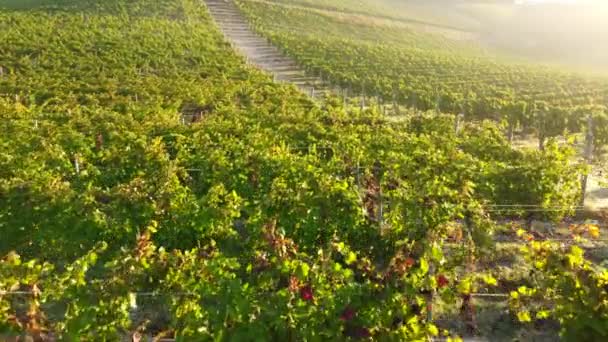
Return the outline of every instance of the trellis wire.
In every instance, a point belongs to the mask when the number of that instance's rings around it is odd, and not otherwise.
[[[198,295],[194,293],[184,292],[161,293],[157,292],[128,292],[123,294],[126,296],[132,296],[132,295],[140,297],[157,297],[168,296],[172,297],[181,296],[194,296]],[[45,292],[41,290],[37,291],[0,291],[0,296],[12,295],[19,296],[24,295],[22,296],[38,295],[43,292]],[[94,291],[91,293],[103,293],[103,291]]]
[[[128,292],[123,295],[128,296],[133,295],[139,297],[158,297],[167,296],[171,297],[184,296],[197,296],[197,293],[185,292],[159,293],[160,292]],[[43,292],[43,290],[37,291],[0,291],[0,296],[5,296],[9,295],[22,296],[38,295]],[[506,298],[510,297],[510,293],[474,293],[465,294],[474,297],[484,298],[482,297],[493,298]],[[99,293],[104,291],[94,291],[91,293]]]
[[[581,212],[582,211],[589,211],[590,209],[586,207],[578,205],[577,206],[565,205],[555,205],[547,206],[535,204],[489,204],[480,206],[487,212],[510,212],[514,213],[521,212],[546,212],[569,211]],[[117,167],[93,166],[93,168],[101,170],[124,170],[124,168]],[[177,170],[182,170],[188,172],[203,172],[207,170],[198,168],[177,168]],[[74,161],[74,165],[76,173],[79,173],[83,170],[77,158]],[[355,178],[358,187],[362,189],[361,180],[361,176],[359,172],[357,172]],[[434,207],[437,206],[433,204],[417,203],[413,207]],[[308,148],[291,148],[288,150],[311,150]],[[330,147],[324,148],[314,148],[317,150],[334,150]],[[365,167],[356,167],[355,170],[367,170]]]

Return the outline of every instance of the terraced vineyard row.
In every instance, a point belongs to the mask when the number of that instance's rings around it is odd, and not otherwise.
[[[581,164],[571,163],[572,149],[549,143],[544,151],[518,151],[506,141],[496,123],[468,122],[455,131],[454,115],[425,113],[394,123],[369,110],[348,112],[334,97],[319,106],[292,86],[273,83],[269,76],[247,66],[222,37],[200,0],[29,1],[27,10],[11,1],[0,0],[0,94],[0,262],[0,340],[26,335],[37,340],[121,340],[137,334],[188,340],[346,340],[350,339],[417,340],[475,332],[450,327],[431,318],[451,315],[461,307],[470,319],[473,292],[511,291],[510,334],[526,330],[532,318],[558,323],[564,337],[582,330],[590,339],[603,338],[606,318],[605,270],[576,246],[534,241],[538,233],[500,224],[501,218],[534,217],[559,221],[579,210]],[[524,271],[507,278],[500,268],[478,271],[462,267],[480,259],[502,262],[493,239],[504,234],[523,244],[522,258],[504,257]],[[586,224],[570,229],[577,239],[596,238],[603,233],[596,225]],[[584,311],[585,321],[570,319]],[[446,309],[429,310],[438,301]],[[584,284],[583,289],[572,289],[571,283]]]
[[[467,44],[454,42],[442,37],[419,33],[401,28],[380,27],[371,24],[345,22],[338,18],[310,11],[254,1],[237,1],[257,30],[294,58],[311,73],[320,75],[336,85],[350,90],[350,94],[377,96],[385,103],[394,103],[423,110],[437,109],[449,113],[463,113],[468,120],[489,119],[506,120],[513,130],[517,127],[528,130],[535,130],[537,134],[546,137],[561,135],[565,132],[583,132],[587,115],[595,116],[602,127],[607,122],[606,109],[608,102],[608,80],[595,79],[557,71],[546,67],[510,63],[493,57]],[[597,146],[604,146],[608,137],[603,129],[595,133]],[[330,28],[323,34],[320,28]]]

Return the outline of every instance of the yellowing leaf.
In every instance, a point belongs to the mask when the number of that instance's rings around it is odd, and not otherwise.
[[[354,276],[354,272],[350,269],[344,269],[342,273],[344,278],[350,279],[351,278]]]
[[[596,225],[589,225],[588,230],[589,235],[594,238],[598,238],[600,235],[600,230],[598,226]]]
[[[458,293],[465,294],[471,293],[472,283],[470,279],[463,279],[457,286]]]
[[[300,279],[304,279],[308,277],[309,272],[310,268],[308,264],[304,263],[301,263],[298,268],[298,277],[299,275]]]
[[[355,262],[357,258],[355,253],[351,251],[352,252],[349,252],[345,260],[346,264],[349,265],[350,265]]]
[[[539,319],[545,319],[549,317],[549,311],[543,310],[538,312],[537,311],[536,318]]]
[[[429,265],[425,258],[421,258],[420,261],[420,268],[423,273],[427,273],[429,269]]]
[[[137,297],[135,293],[129,293],[129,305],[132,309],[136,309],[137,307]]]
[[[570,252],[567,256],[567,257],[570,267],[576,267],[581,265],[584,261],[584,252],[580,247],[576,246],[572,246]]]
[[[458,337],[448,337],[446,340],[446,342],[463,342],[462,338]]]
[[[489,275],[484,275],[483,277],[483,281],[488,285],[492,286],[496,286],[497,285],[497,281],[493,276]]]
[[[518,320],[521,322],[529,322],[531,321],[531,317],[529,312],[527,311],[523,311],[517,313]]]

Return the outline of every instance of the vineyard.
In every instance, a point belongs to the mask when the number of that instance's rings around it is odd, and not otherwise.
[[[376,96],[400,113],[397,121],[371,105],[353,109],[336,95],[319,102],[251,66],[226,42],[203,2],[196,0],[33,0],[22,2],[0,0],[0,329],[0,340],[75,341],[162,339],[189,341],[431,340],[453,340],[473,336],[525,339],[603,340],[608,336],[608,288],[606,218],[598,214],[599,221],[585,220],[581,206],[581,177],[589,168],[573,146],[547,139],[542,149],[515,149],[495,116],[514,105],[523,115],[517,126],[533,126],[541,101],[569,125],[565,130],[584,132],[584,120],[573,113],[593,107],[598,147],[605,138],[605,81],[485,62],[474,47],[416,34],[398,37],[385,47],[370,42],[387,28],[370,28],[358,41],[345,39],[349,29],[310,14],[259,3],[238,2],[260,31],[307,68],[362,98]],[[310,20],[325,24],[342,37],[294,34]],[[512,91],[511,103],[501,96],[515,84],[529,84],[526,95]],[[448,78],[469,82],[472,88],[464,93],[449,85]],[[455,115],[460,107],[467,109],[464,122]],[[437,87],[439,111],[420,111],[433,108]],[[559,93],[567,85],[578,93]],[[395,88],[393,74],[403,77]]]
[[[371,16],[396,22],[400,22],[427,25],[466,32],[477,28],[480,24],[473,15],[453,14],[449,15],[443,15],[436,12],[442,5],[426,7],[421,3],[390,0],[379,0],[372,2],[352,0],[268,0],[267,2],[280,4],[293,7],[301,7],[313,9],[320,11],[335,12],[342,14]],[[487,3],[475,7],[496,7],[500,8],[499,4]],[[453,9],[459,7],[447,7],[448,10]]]
[[[507,63],[463,42],[455,42],[438,35],[424,34],[411,30],[344,21],[339,18],[307,10],[254,1],[238,1],[241,7],[256,29],[294,58],[312,74],[319,75],[353,95],[375,98],[384,103],[423,110],[437,109],[442,112],[463,114],[466,120],[485,120],[505,121],[508,125],[511,139],[515,130],[535,132],[541,147],[547,138],[585,131],[586,117],[591,114],[598,123],[594,137],[599,152],[608,140],[608,135],[604,128],[608,120],[606,109],[608,102],[608,81],[571,74],[536,65]]]

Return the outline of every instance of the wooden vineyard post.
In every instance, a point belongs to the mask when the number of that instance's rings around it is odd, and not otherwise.
[[[433,303],[434,299],[435,289],[431,289],[428,294],[426,306],[427,306],[427,321],[428,323],[432,323],[434,318],[433,315]],[[431,278],[435,277],[435,266],[433,262],[429,262],[429,269],[428,273]]]
[[[460,310],[461,317],[464,322],[466,330],[470,334],[475,334],[477,331],[477,327],[475,317],[475,307],[473,297],[469,292],[462,295],[462,304]],[[465,215],[464,222],[467,235],[467,247],[468,252],[466,258],[466,274],[473,274],[475,271],[475,266],[474,243],[472,237],[472,229],[471,214],[468,210]]]
[[[436,88],[436,101],[435,110],[437,114],[440,112],[440,105],[441,97],[438,90]]]
[[[399,106],[397,102],[397,98],[395,90],[393,90],[392,103],[393,101],[393,110],[395,115],[398,116],[400,113]]]
[[[365,106],[365,92],[363,92],[362,95],[360,105],[360,109],[362,112]]]
[[[545,140],[545,115],[544,109],[541,109],[541,110],[537,112],[538,118],[539,116],[538,123],[538,128],[537,128],[539,133],[538,140],[538,147],[540,151],[544,150]]]
[[[315,90],[314,87],[311,87],[310,92],[310,97],[313,98],[314,98],[315,94]]]
[[[461,127],[461,120],[462,120],[464,116],[462,113],[455,116],[455,124],[454,131],[455,129],[455,134],[458,135]]]
[[[78,154],[75,154],[74,157],[74,165],[77,176],[78,174],[79,176],[80,172],[79,158]]]
[[[593,146],[593,119],[590,114],[587,119],[587,131],[586,136],[585,159],[587,166],[592,162]],[[587,186],[588,180],[588,173],[584,173],[582,177],[581,186],[581,201],[580,206],[584,207],[585,203]]]
[[[360,163],[361,162],[357,161],[356,170],[356,180],[358,191],[361,191],[361,185],[360,168]]]
[[[466,96],[464,100],[461,105],[461,109],[459,115],[460,117],[458,121],[458,130],[456,133],[458,134],[459,131],[463,122],[465,121],[466,113],[467,115],[468,99],[468,95],[469,91],[467,90]]]
[[[515,125],[512,118],[509,118],[508,122],[507,133],[507,139],[509,144],[512,145],[513,143],[514,135]],[[509,115],[511,115],[510,113]]]
[[[415,93],[413,93],[412,96],[412,108],[417,109],[417,97]]]
[[[379,202],[378,207],[379,208],[378,213],[378,220],[380,229],[380,233],[382,234],[383,226],[384,220],[383,222],[384,210],[383,200],[382,183],[380,179],[379,181],[379,187],[378,198]]]
[[[383,223],[384,210],[383,199],[382,187],[383,171],[382,166],[377,160],[374,164],[373,170],[374,178],[376,179],[378,187],[378,194],[377,201],[378,210],[377,219],[379,226],[379,231],[382,235]]]

